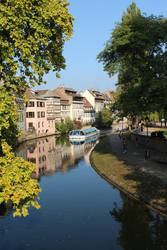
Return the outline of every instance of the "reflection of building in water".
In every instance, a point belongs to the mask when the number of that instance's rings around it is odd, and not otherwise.
[[[58,144],[58,141],[56,145],[56,138],[53,136],[49,136],[51,137],[42,138],[35,140],[29,141],[21,145],[18,149],[18,156],[23,157],[23,158],[36,164],[36,173],[34,177],[38,178],[43,175],[50,174],[52,174],[57,171],[64,173],[65,173],[75,166],[76,167],[78,167],[76,163],[80,161],[85,155],[87,155],[95,144],[95,142],[84,143],[79,145],[70,145],[68,141],[63,142]]]

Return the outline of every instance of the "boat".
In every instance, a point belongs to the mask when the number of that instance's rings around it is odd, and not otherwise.
[[[99,136],[100,132],[97,128],[93,127],[89,127],[91,128],[76,130],[72,130],[69,135],[69,140],[72,141],[86,141],[88,138],[96,136]]]

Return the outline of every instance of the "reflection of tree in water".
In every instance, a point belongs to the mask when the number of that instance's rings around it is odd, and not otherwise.
[[[3,203],[0,204],[0,218],[6,216],[11,212],[12,208],[12,204],[9,200],[7,204]]]
[[[150,211],[144,206],[126,196],[125,194],[121,193],[123,204],[121,208],[116,204],[114,208],[110,212],[117,222],[121,223],[121,228],[118,239],[119,244],[124,248],[122,249],[131,250],[162,250],[160,249],[167,250],[167,221],[159,216],[154,214]]]
[[[64,146],[62,145],[69,146],[70,146],[70,143],[67,137],[68,136],[60,136],[62,137],[58,137],[56,140],[56,145],[61,145]]]

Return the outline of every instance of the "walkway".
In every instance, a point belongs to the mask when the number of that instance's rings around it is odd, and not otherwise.
[[[164,155],[159,152],[153,151],[155,150],[150,150],[150,158],[149,160],[145,160],[145,147],[142,145],[138,143],[136,145],[136,143],[132,141],[128,141],[127,153],[123,153],[122,146],[122,141],[119,137],[118,135],[111,135],[113,136],[109,136],[110,142],[110,146],[108,146],[112,149],[112,153],[118,157],[121,160],[125,161],[127,165],[129,165],[135,168],[135,169],[139,169],[146,173],[148,173],[157,177],[163,180],[163,182],[167,182],[167,167],[165,164],[161,164],[158,162],[162,156]],[[144,135],[144,133],[141,134]]]
[[[162,164],[157,162],[157,159],[161,158],[161,153],[153,151],[151,151],[151,157],[149,160],[145,160],[145,148],[141,145],[131,140],[128,141],[127,153],[123,153],[122,146],[122,139],[120,139],[118,134],[112,134],[104,138],[95,148],[91,156],[91,164],[99,174],[117,187],[121,190],[131,195],[135,198],[143,201],[154,210],[158,211],[167,218],[167,164]]]

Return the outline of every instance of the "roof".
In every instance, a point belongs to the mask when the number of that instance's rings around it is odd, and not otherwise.
[[[53,91],[56,95],[60,97],[60,102],[62,100],[69,101],[69,98],[66,96],[67,95],[61,92],[57,89],[53,90]]]
[[[49,90],[35,90],[36,94],[39,96],[43,95]]]
[[[63,88],[68,91],[75,92],[76,94],[77,91],[71,88]]]
[[[115,97],[115,92],[114,91],[106,90],[105,89],[104,94],[106,97],[107,95],[111,102],[112,101],[113,101]]]
[[[26,97],[29,99],[36,99],[34,91],[29,88],[27,88],[25,92]]]
[[[103,94],[99,91],[97,90],[92,89],[88,90],[94,97],[99,99],[104,100]]]
[[[83,104],[85,108],[93,108],[93,107],[88,100],[84,97],[83,100]]]
[[[46,98],[49,97],[53,97],[60,98],[60,96],[58,96],[53,90],[49,90],[42,95],[42,96]]]
[[[104,94],[103,96],[105,101],[111,101],[111,100],[107,94]]]
[[[75,97],[79,97],[83,98],[80,94],[77,93],[72,95]]]
[[[36,92],[33,90],[29,88],[27,88],[25,92],[26,97],[29,99],[35,99],[46,100],[41,96],[36,95]]]

